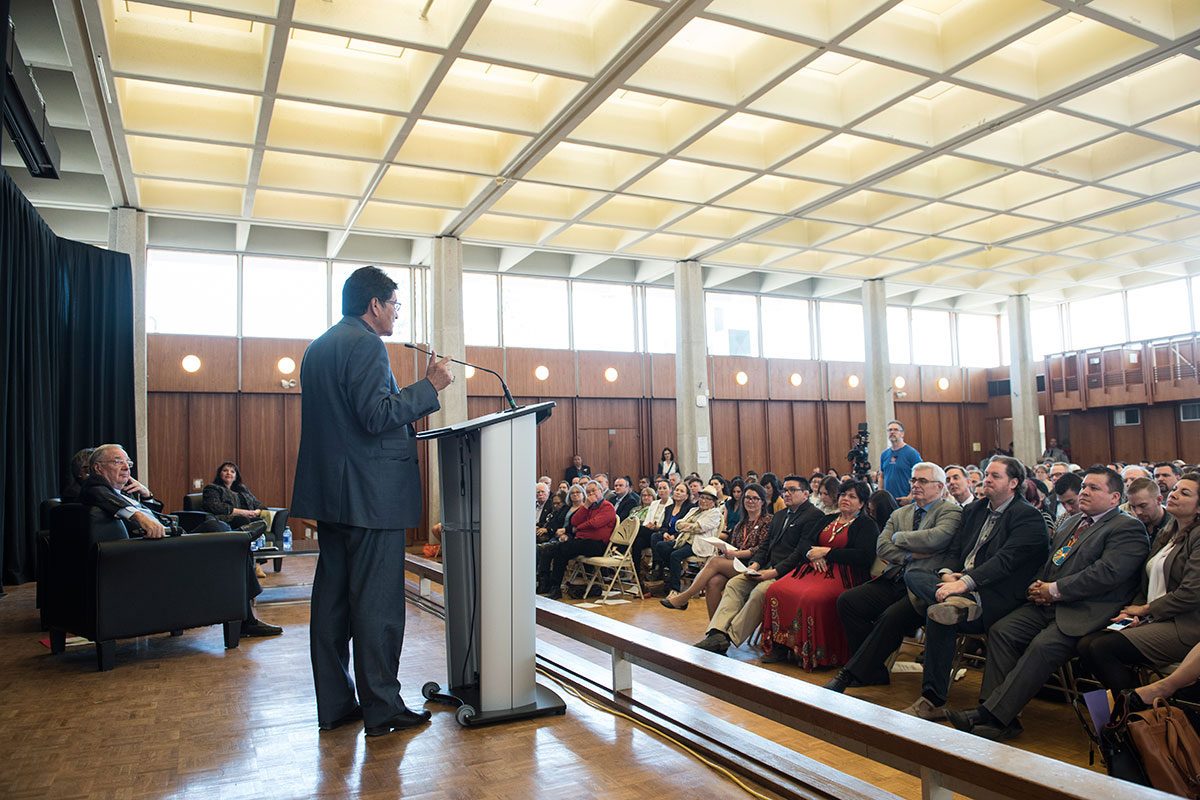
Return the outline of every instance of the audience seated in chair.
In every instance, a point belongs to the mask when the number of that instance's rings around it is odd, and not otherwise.
[[[1162,670],[1182,660],[1200,641],[1200,480],[1200,473],[1191,472],[1175,482],[1163,516],[1168,520],[1155,537],[1146,564],[1139,571],[1139,589],[1132,603],[1120,610],[1113,621],[1128,621],[1128,626],[1119,631],[1104,629],[1085,637],[1078,645],[1083,665],[1108,689],[1115,691],[1135,688],[1140,683],[1136,668],[1145,667]],[[1158,485],[1149,481],[1149,486],[1133,493],[1131,504],[1137,509],[1148,504],[1158,509]],[[1144,510],[1138,518],[1149,526],[1158,520],[1143,516]]]
[[[809,528],[824,518],[819,510],[808,502],[808,484],[796,475],[788,475],[783,482],[785,510],[774,515],[766,539],[750,559],[748,571],[728,580],[717,609],[708,624],[705,637],[694,646],[716,653],[725,654],[730,645],[739,646],[748,639],[761,622],[766,591],[779,575],[786,574],[796,567],[809,547],[801,544],[810,533]]]
[[[76,452],[72,457],[69,467],[70,478],[63,487],[59,497],[62,502],[79,502],[79,495],[83,482],[90,476],[90,456],[95,448],[87,447]]]
[[[202,509],[233,528],[240,528],[262,517],[260,511],[266,510],[267,506],[257,499],[244,483],[239,468],[234,462],[226,461],[219,466],[212,482],[203,489]]]
[[[763,623],[764,662],[780,662],[792,657],[806,670],[843,665],[850,656],[844,630],[836,612],[837,599],[844,591],[868,581],[874,560],[879,530],[872,518],[863,512],[870,491],[862,481],[848,480],[841,484],[838,495],[839,514],[827,516],[810,528],[810,535],[802,540],[799,549],[803,550],[798,565],[791,573],[783,574],[766,590]]]
[[[674,534],[667,534],[659,544],[655,545],[655,554],[657,562],[667,564],[667,574],[664,587],[669,591],[679,591],[684,562],[695,556],[706,559],[716,551],[715,546],[704,539],[717,536],[722,520],[722,513],[717,504],[717,491],[710,486],[704,486],[698,494],[698,505],[675,523]]]
[[[603,499],[603,490],[599,482],[592,480],[585,485],[586,504],[572,513],[571,522],[575,537],[561,541],[554,550],[551,560],[549,594],[550,599],[561,599],[561,587],[568,562],[577,556],[598,556],[603,554],[616,523],[616,514],[612,504]]]
[[[537,555],[537,593],[546,594],[551,591],[551,567],[554,554],[562,544],[574,538],[575,534],[572,522],[575,513],[585,507],[586,495],[583,485],[575,484],[567,492],[568,504],[561,509],[560,523],[553,531],[547,541],[538,544]]]
[[[671,490],[670,504],[663,508],[661,522],[658,528],[650,535],[650,544],[653,554],[653,563],[650,579],[653,581],[663,579],[669,562],[668,558],[673,549],[677,524],[689,514],[696,506],[689,499],[689,489],[687,483],[679,482]]]
[[[983,483],[984,499],[971,505],[964,513],[962,525],[951,546],[952,567],[944,567],[939,572],[907,571],[904,582],[920,607],[925,607],[925,648],[922,694],[907,711],[926,718],[939,718],[945,709],[958,633],[982,633],[1025,601],[1026,591],[1047,557],[1049,542],[1041,514],[1015,493],[1025,478],[1024,466],[1014,458],[996,455],[988,462]]]
[[[921,462],[914,465],[910,481],[912,502],[891,513],[876,543],[876,554],[882,562],[882,573],[869,582],[846,591],[837,600],[838,613],[846,632],[851,658],[826,688],[841,692],[847,687],[886,684],[891,681],[885,662],[908,635],[912,635],[924,621],[924,608],[918,609],[911,600],[904,579],[905,573],[918,571],[935,574],[944,567],[955,566],[951,546],[961,526],[963,511],[954,500],[942,497],[946,474],[937,464]]]
[[[82,502],[122,521],[132,535],[140,535],[150,539],[161,539],[167,531],[157,515],[161,512],[162,504],[154,500],[151,490],[131,477],[132,463],[124,449],[115,443],[97,446],[90,458],[91,475],[83,484],[80,498]],[[259,620],[255,617],[251,602],[261,591],[252,559],[248,557],[246,562],[247,576],[247,604],[241,635],[246,637],[278,635],[282,629]],[[208,530],[229,530],[229,526],[214,519]],[[262,531],[256,528],[251,534],[256,536]]]
[[[1085,471],[1080,498],[1081,513],[1062,521],[1051,544],[1051,554],[1036,579],[1027,589],[1027,601],[990,627],[987,638],[988,657],[984,669],[980,705],[971,711],[947,711],[947,717],[956,728],[993,740],[1009,739],[1023,732],[1017,716],[1057,669],[1073,656],[1079,639],[1107,625],[1134,593],[1149,547],[1144,525],[1119,510],[1123,487],[1120,475],[1106,468],[1094,467]]]
[[[664,606],[673,610],[685,610],[691,598],[700,592],[704,591],[709,619],[714,615],[719,604],[726,584],[738,574],[734,559],[744,562],[752,557],[765,540],[773,517],[770,512],[763,512],[768,505],[766,492],[760,484],[755,483],[745,487],[741,495],[740,521],[727,536],[729,547],[722,550],[708,560],[686,590],[671,594],[660,601]]]

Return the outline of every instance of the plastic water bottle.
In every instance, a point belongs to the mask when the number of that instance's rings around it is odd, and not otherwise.
[[[260,546],[261,537],[251,540],[250,547],[251,552],[254,552],[258,550]]]
[[[283,551],[292,551],[293,547],[293,535],[290,527],[285,527],[283,534]]]
[[[264,548],[266,545],[266,539],[265,534],[261,534],[256,540],[256,544],[254,548],[256,550]]]

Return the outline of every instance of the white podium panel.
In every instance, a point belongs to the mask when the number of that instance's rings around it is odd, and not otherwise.
[[[437,683],[426,683],[421,692],[426,698],[459,705],[455,718],[464,726],[566,712],[561,698],[535,681],[535,523],[533,495],[536,478],[536,424],[549,415],[554,404],[550,402],[509,410],[417,435],[422,439],[436,439],[439,453],[443,533],[443,561],[448,680],[444,691]]]

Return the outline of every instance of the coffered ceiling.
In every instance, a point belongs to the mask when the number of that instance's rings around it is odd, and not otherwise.
[[[15,0],[16,37],[42,88],[64,153],[63,181],[30,179],[7,150],[3,163],[51,223],[71,233],[102,231],[102,211],[115,203],[140,207],[175,230],[190,220],[232,232],[231,247],[253,249],[256,232],[283,229],[337,257],[364,241],[400,242],[411,261],[426,259],[430,237],[450,235],[477,246],[478,268],[661,282],[675,260],[699,259],[709,286],[852,299],[863,279],[886,278],[894,302],[992,311],[1011,293],[1028,293],[1041,304],[1200,274],[1200,3],[1195,0],[679,0],[233,0],[229,2]]]

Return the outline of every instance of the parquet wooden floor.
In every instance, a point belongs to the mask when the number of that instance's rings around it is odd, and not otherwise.
[[[736,797],[736,787],[646,731],[567,697],[568,715],[475,729],[461,729],[443,707],[435,707],[430,726],[368,741],[354,726],[318,735],[308,655],[308,604],[302,600],[316,560],[292,559],[279,576],[269,572],[265,587],[296,587],[272,592],[291,601],[261,604],[259,616],[286,628],[283,637],[243,641],[238,649],[225,652],[218,627],[124,641],[118,645],[115,671],[97,673],[91,645],[70,648],[63,656],[51,656],[38,629],[33,584],[12,588],[0,602],[0,757],[0,798],[296,797],[535,798],[643,798],[657,794]],[[685,701],[905,797],[921,797],[917,780],[638,669],[634,682]],[[444,680],[444,629],[440,619],[411,605],[401,673],[407,703],[420,707],[419,687],[427,680]],[[1025,717],[1026,734],[1017,745],[1077,764],[1086,763],[1086,742],[1068,708],[1034,700]],[[701,637],[705,620],[702,602],[683,612],[670,612],[651,601],[596,609],[601,614],[689,642]],[[899,709],[912,700],[920,677],[902,675],[891,689],[860,690],[861,696]],[[553,643],[602,665],[606,657],[591,648],[540,630]],[[954,699],[966,703],[978,686],[974,674],[954,688]],[[822,683],[826,674],[807,675],[787,665],[770,668]],[[753,661],[753,653],[745,648],[733,657]]]

